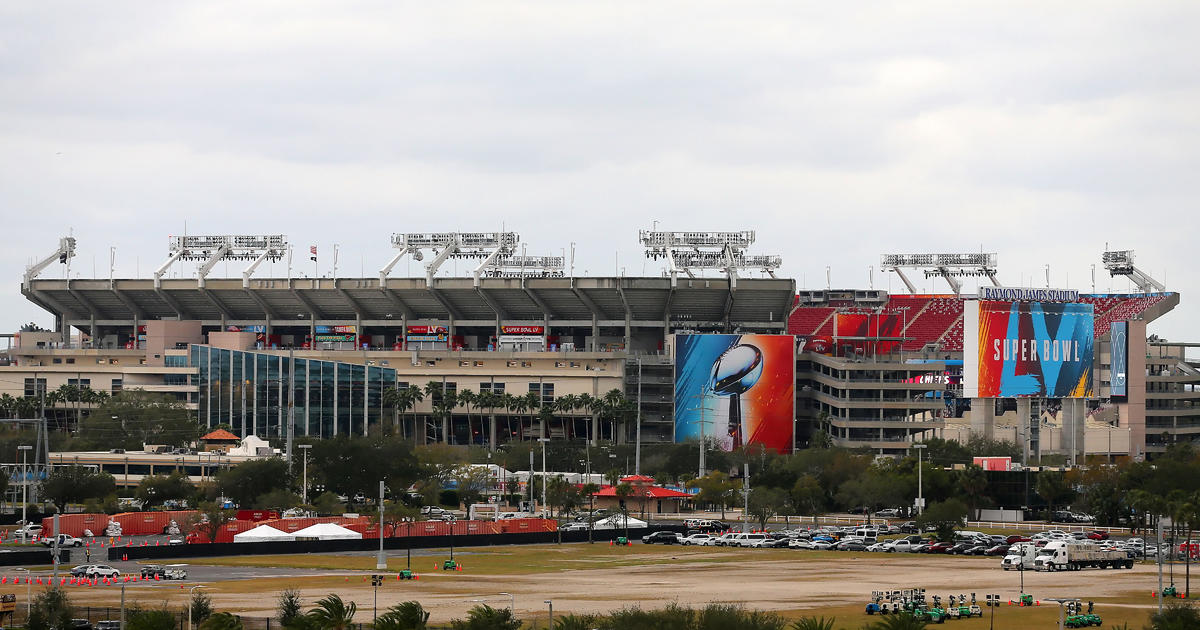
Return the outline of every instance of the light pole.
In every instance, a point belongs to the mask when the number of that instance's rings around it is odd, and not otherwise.
[[[927,445],[923,443],[920,443],[911,445],[911,448],[918,450],[918,493],[917,504],[918,514],[922,514],[924,506],[923,491],[923,481],[921,457],[922,450],[927,448]]]
[[[300,444],[296,446],[303,450],[302,483],[302,503],[308,506],[307,497],[307,463],[308,453],[312,446],[311,444]]]
[[[548,438],[540,437],[536,439],[542,444],[542,462],[543,466],[542,483],[542,509],[544,514],[546,508],[547,494],[547,476],[546,453],[546,444],[551,440]]]
[[[507,596],[510,598],[510,602],[509,611],[515,611],[515,597],[511,593],[503,592],[497,594],[503,596]]]
[[[191,603],[194,596],[194,591],[199,588],[205,588],[205,585],[195,585],[189,589],[189,600],[187,604],[188,608],[188,630],[193,630],[192,607]]]
[[[548,626],[549,630],[553,630],[554,626],[553,611],[553,604],[552,600],[544,600],[544,603],[548,605],[549,609],[549,624]]]
[[[387,568],[386,556],[384,550],[384,507],[385,481],[379,480],[379,496],[378,500],[379,516],[379,549],[377,557],[376,569],[381,571]]]
[[[29,529],[27,519],[28,483],[27,460],[27,452],[33,448],[29,445],[21,445],[17,448],[22,452],[22,523],[28,536]]]

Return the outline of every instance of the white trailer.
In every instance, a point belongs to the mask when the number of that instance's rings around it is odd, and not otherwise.
[[[1034,563],[1034,569],[1041,571],[1068,570],[1077,570],[1085,568],[1133,568],[1133,560],[1124,551],[1106,551],[1089,544],[1063,541],[1054,541],[1049,543],[1039,551]]]

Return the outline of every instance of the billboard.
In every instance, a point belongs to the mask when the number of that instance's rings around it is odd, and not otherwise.
[[[1078,398],[1093,396],[1092,374],[1094,335],[1094,312],[1092,304],[1027,302],[967,301],[964,306],[964,398],[1014,398],[1019,397]]]
[[[1127,381],[1128,373],[1128,321],[1119,321],[1111,323],[1110,332],[1111,345],[1110,350],[1110,394],[1112,398],[1123,399],[1128,395]]]
[[[761,445],[781,453],[792,451],[794,430],[795,342],[791,335],[752,335],[705,334],[701,335],[676,335],[675,340],[675,442],[697,440],[701,435],[713,439],[726,451],[749,445]]]
[[[357,327],[353,325],[315,325],[315,342],[355,342],[357,337]]]

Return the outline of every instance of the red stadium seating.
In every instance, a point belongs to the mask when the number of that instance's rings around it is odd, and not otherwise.
[[[909,339],[903,345],[904,351],[918,351],[930,344],[940,342],[942,351],[961,352],[963,348],[963,298],[951,296],[922,296],[894,295],[883,308],[884,312],[904,312],[908,322],[904,335]],[[1081,296],[1079,301],[1095,305],[1095,334],[1097,338],[1107,334],[1113,321],[1130,320],[1166,298],[1169,294]],[[830,316],[836,312],[875,312],[875,310],[858,307],[822,307],[800,307],[789,318],[788,333],[802,335],[832,335],[834,318]]]

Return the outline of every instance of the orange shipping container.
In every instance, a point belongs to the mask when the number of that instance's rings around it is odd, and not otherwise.
[[[80,513],[76,514],[64,514],[59,517],[59,532],[54,532],[54,517],[44,518],[42,522],[44,535],[52,535],[56,533],[62,533],[81,538],[85,529],[91,530],[94,535],[102,535],[109,519],[108,515],[100,513]]]

